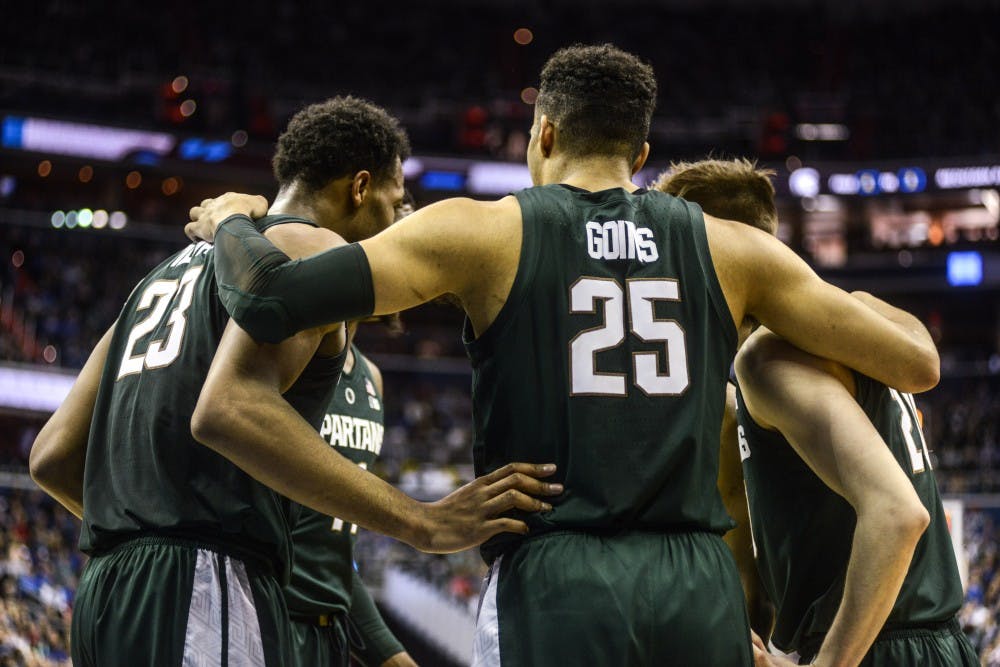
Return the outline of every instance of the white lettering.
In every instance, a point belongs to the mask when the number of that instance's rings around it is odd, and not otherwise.
[[[371,451],[376,455],[380,454],[384,436],[384,426],[376,422],[358,418],[353,418],[345,415],[327,414],[323,419],[319,434],[333,446]]]
[[[608,260],[637,260],[643,263],[655,262],[659,257],[654,234],[650,228],[637,227],[633,221],[620,220],[601,223],[593,221],[586,222],[587,244],[587,252],[593,259]]]

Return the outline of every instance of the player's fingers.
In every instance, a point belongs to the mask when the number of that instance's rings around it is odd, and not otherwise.
[[[204,207],[200,205],[193,207],[189,210],[189,219],[193,221],[197,220],[203,215],[204,211]]]
[[[490,485],[486,489],[490,496],[494,496],[510,489],[515,489],[531,495],[557,495],[563,492],[563,485],[556,483],[550,483],[537,479],[526,474],[518,472],[505,477]]]
[[[489,521],[483,524],[483,533],[481,541],[485,541],[497,534],[505,532],[520,534],[527,534],[530,530],[525,522],[514,519],[504,517]]]
[[[555,464],[538,464],[532,463],[514,462],[506,465],[480,478],[481,482],[487,485],[490,485],[498,481],[515,473],[520,473],[534,477],[546,477],[552,475],[556,470]]]
[[[199,240],[195,232],[195,227],[194,223],[187,223],[184,228],[184,232],[188,239],[193,242]]]
[[[482,509],[488,517],[497,516],[512,509],[517,509],[529,512],[549,511],[553,508],[548,503],[523,493],[515,489],[510,489],[482,503]]]
[[[207,198],[202,200],[202,202],[198,205],[202,208],[206,208],[213,200],[213,198]]]
[[[755,631],[751,630],[751,637],[753,645],[764,651],[767,650],[766,646],[762,639]]]
[[[754,667],[770,667],[769,655],[764,651],[763,651],[754,644],[753,651]]]
[[[252,198],[253,206],[251,213],[251,217],[256,218],[262,217],[267,214],[268,206],[268,202],[266,198],[260,195],[257,195]]]

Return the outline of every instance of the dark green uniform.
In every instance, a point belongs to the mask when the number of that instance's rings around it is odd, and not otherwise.
[[[736,332],[711,261],[700,208],[660,192],[611,190],[592,193],[558,184],[517,192],[523,220],[523,240],[518,271],[506,303],[492,324],[477,340],[466,330],[467,348],[473,364],[474,458],[477,476],[513,461],[555,462],[566,490],[547,514],[527,516],[533,534],[527,539],[508,534],[487,542],[483,553],[493,564],[477,627],[475,665],[749,665],[752,661],[742,592],[731,556],[719,536],[731,526],[717,491],[718,443],[728,369],[735,352]]]
[[[189,421],[228,317],[217,297],[212,245],[193,244],[162,263],[142,280],[128,299],[116,323],[97,398],[87,451],[84,484],[84,513],[80,547],[92,557],[80,581],[73,626],[74,661],[79,665],[180,665],[183,659],[254,665],[286,664],[287,616],[280,594],[280,581],[287,579],[291,562],[290,525],[293,519],[291,503],[249,477],[226,459],[193,440]],[[314,359],[285,396],[315,425],[343,364],[343,355],[333,359]],[[282,215],[262,219],[260,229],[287,221],[306,222]]]
[[[776,623],[771,641],[784,651],[798,651],[805,659],[813,658],[831,625],[841,601],[856,520],[854,509],[814,474],[779,433],[761,428],[744,409],[743,396],[737,393],[741,454],[759,572],[767,593],[776,606]],[[950,535],[912,397],[855,373],[857,400],[911,480],[932,521],[918,543],[907,576],[881,634],[862,665],[977,665],[976,656],[953,618],[963,602],[963,594]]]
[[[349,657],[345,617],[358,613],[365,614],[356,624],[361,627],[370,626],[373,621],[382,622],[373,605],[353,605],[353,600],[366,594],[360,581],[355,575],[353,553],[358,527],[303,507],[292,531],[294,562],[290,582],[283,590],[292,622],[295,664],[305,667],[346,665]],[[321,435],[339,453],[366,469],[374,463],[382,447],[384,428],[382,400],[367,360],[352,346],[355,361],[351,372],[344,372],[332,398],[324,413],[319,430]],[[381,649],[378,664],[403,649],[382,623],[383,633],[366,633],[365,644],[377,643]],[[368,618],[374,612],[375,619]]]

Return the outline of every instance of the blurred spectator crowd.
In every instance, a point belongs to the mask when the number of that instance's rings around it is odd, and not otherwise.
[[[0,108],[20,109],[27,98],[36,112],[132,125],[175,127],[225,138],[238,129],[268,142],[301,104],[344,92],[367,96],[395,111],[410,129],[417,150],[495,155],[517,160],[523,154],[539,68],[555,49],[577,42],[613,42],[651,61],[660,81],[659,109],[652,130],[653,148],[681,158],[702,155],[705,144],[730,153],[784,156],[793,149],[811,157],[850,158],[974,155],[1000,152],[1000,91],[989,85],[1000,51],[993,27],[1000,23],[1000,7],[995,2],[853,3],[669,3],[642,1],[577,4],[568,0],[460,3],[456,0],[437,0],[434,11],[391,1],[374,17],[365,3],[348,3],[333,10],[322,2],[244,2],[238,11],[210,3],[143,5],[113,2],[93,6],[53,0],[10,6],[0,29],[5,64],[0,70]],[[802,144],[798,123],[844,124],[849,133],[841,140]]]

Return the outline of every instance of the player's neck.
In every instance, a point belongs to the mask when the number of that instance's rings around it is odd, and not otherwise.
[[[332,197],[326,190],[334,185],[333,183],[320,190],[309,190],[300,183],[296,181],[281,188],[268,212],[271,215],[281,214],[301,217],[312,221],[321,227],[340,233],[338,226],[349,213],[347,205],[338,205],[337,197]]]
[[[347,373],[351,373],[354,367],[356,359],[352,346],[354,336],[357,330],[358,321],[346,322],[347,326],[347,336],[345,345],[346,345],[347,352],[343,368],[343,371]]]
[[[545,166],[543,174],[543,184],[554,184],[559,183],[569,185],[593,192],[614,188],[621,188],[632,192],[638,188],[631,181],[631,167],[626,160],[604,156],[574,157],[559,157],[553,156]]]

